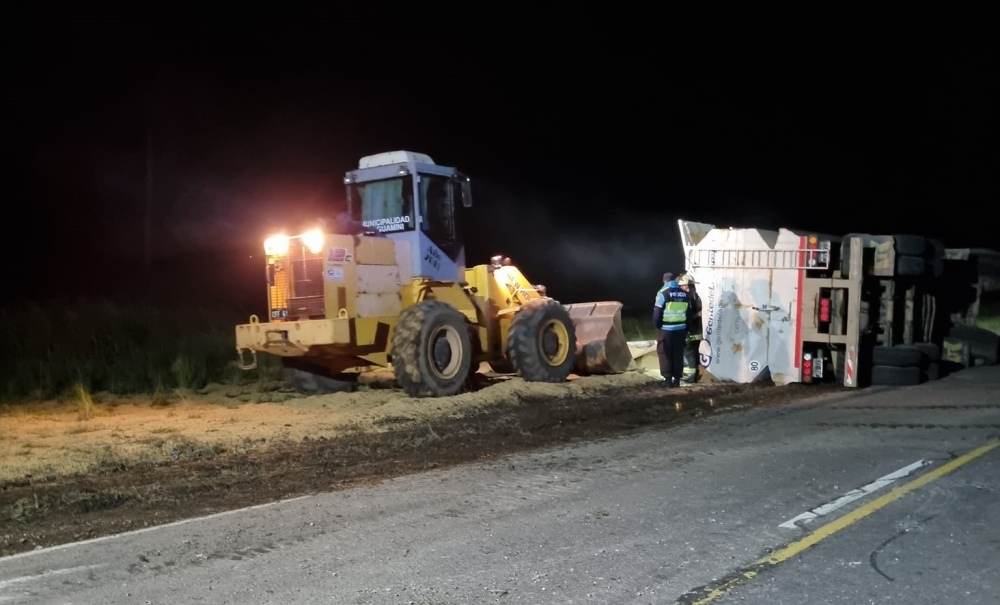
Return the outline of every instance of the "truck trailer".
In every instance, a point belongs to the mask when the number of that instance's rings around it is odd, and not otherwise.
[[[875,235],[854,233],[841,236],[787,229],[727,228],[682,219],[678,222],[685,258],[685,269],[693,278],[702,301],[703,331],[699,351],[699,373],[702,379],[747,383],[768,379],[777,384],[833,382],[852,388],[871,384],[910,385],[939,377],[949,359],[942,360],[942,351],[963,341],[968,348],[979,351],[978,362],[996,363],[997,335],[973,327],[982,292],[995,290],[996,278],[977,272],[962,271],[952,260],[962,255],[946,249],[941,242],[916,235]],[[977,356],[973,355],[966,361],[954,357],[952,365],[971,365]]]

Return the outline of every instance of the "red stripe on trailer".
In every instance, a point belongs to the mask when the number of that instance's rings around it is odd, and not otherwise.
[[[845,367],[847,379],[846,384],[849,386],[854,384],[854,369],[856,358],[856,350],[852,345],[848,351],[845,362]]]
[[[798,265],[799,266],[797,280],[797,292],[796,296],[797,300],[795,315],[795,354],[793,362],[795,368],[800,368],[802,355],[802,343],[801,339],[802,323],[802,303],[801,298],[804,287],[805,270],[800,267],[805,267],[805,252],[799,252]],[[807,238],[801,235],[799,246],[800,250],[805,248],[807,243]]]

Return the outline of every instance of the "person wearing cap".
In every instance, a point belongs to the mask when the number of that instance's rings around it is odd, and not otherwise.
[[[654,306],[652,319],[654,327],[657,328],[657,349],[660,373],[667,388],[679,387],[682,375],[684,350],[688,327],[693,315],[693,310],[688,293],[680,288],[673,273],[668,272],[663,275],[663,286],[658,290],[654,300]]]
[[[699,349],[700,342],[703,338],[702,311],[702,302],[696,290],[696,282],[690,273],[684,273],[677,280],[679,287],[688,293],[692,310],[692,317],[688,327],[683,358],[684,364],[682,382],[691,383],[696,381],[698,377]]]

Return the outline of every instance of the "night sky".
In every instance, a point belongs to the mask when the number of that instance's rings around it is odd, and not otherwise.
[[[472,177],[475,204],[466,221],[470,265],[504,252],[563,301],[614,298],[645,307],[665,270],[683,269],[676,219],[685,218],[727,226],[784,227],[828,233],[920,233],[953,247],[996,246],[998,193],[998,24],[908,26],[889,20],[860,29],[832,22],[827,32],[775,24],[771,31],[749,24],[698,31],[633,15],[614,18],[578,16],[578,23],[481,14],[465,11],[407,27],[354,16],[279,27],[264,21],[241,28],[113,21],[45,23],[19,51],[9,96],[17,158],[20,255],[11,270],[26,286],[17,293],[39,300],[51,296],[134,295],[142,273],[147,141],[152,147],[153,258],[180,303],[210,294],[214,302],[250,297],[263,304],[261,240],[272,232],[304,230],[317,217],[332,217],[344,203],[342,177],[363,155],[402,148],[427,153],[438,163],[457,166]]]

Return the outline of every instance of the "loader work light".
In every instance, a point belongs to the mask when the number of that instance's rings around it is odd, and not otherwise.
[[[267,238],[264,243],[264,250],[267,255],[283,255],[288,253],[288,237],[282,234],[278,234]]]
[[[319,228],[313,229],[303,234],[302,237],[303,242],[306,246],[313,254],[317,254],[322,250],[324,243],[324,234]]]

